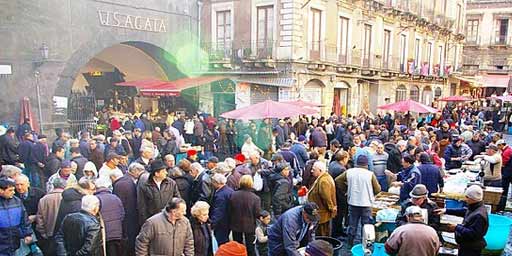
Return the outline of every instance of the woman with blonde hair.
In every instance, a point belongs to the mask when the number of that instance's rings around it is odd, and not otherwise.
[[[212,249],[212,239],[211,235],[212,233],[208,221],[210,205],[203,201],[198,201],[191,207],[191,215],[192,215],[190,223],[192,228],[194,239],[194,255],[201,256],[210,256],[213,254]]]

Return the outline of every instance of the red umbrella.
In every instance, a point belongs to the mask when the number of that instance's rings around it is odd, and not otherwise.
[[[320,107],[323,105],[311,102],[304,101],[301,99],[297,99],[299,100],[287,101],[281,102],[284,103],[294,105],[302,107]]]
[[[428,106],[412,100],[408,99],[408,100],[398,102],[384,105],[378,107],[379,109],[396,111],[399,112],[408,112],[427,113],[434,113],[438,112],[438,110],[434,108]]]
[[[439,101],[456,102],[472,101],[474,99],[464,96],[447,96],[449,97],[440,98]]]
[[[309,115],[318,113],[318,111],[311,109],[304,108],[297,106],[281,102],[277,102],[270,100],[266,100],[266,101],[231,111],[221,114],[221,117],[232,119],[252,120],[256,119],[277,118],[281,118],[301,115],[305,114]]]

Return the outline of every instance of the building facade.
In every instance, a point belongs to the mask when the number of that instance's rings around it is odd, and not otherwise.
[[[151,78],[155,79],[170,80],[187,76],[188,64],[195,57],[177,58],[179,54],[194,45],[198,48],[198,2],[190,0],[82,0],[64,1],[58,0],[36,1],[13,1],[1,0],[0,22],[2,52],[0,50],[0,86],[2,90],[0,100],[0,120],[7,121],[12,125],[18,122],[20,100],[27,96],[30,100],[35,119],[42,119],[44,130],[48,131],[55,127],[66,127],[71,116],[67,107],[73,108],[75,116],[71,117],[80,120],[84,112],[94,112],[96,104],[112,98],[110,94],[115,82]],[[90,90],[92,86],[102,98],[91,104],[81,104],[74,106],[70,97],[72,90]],[[187,64],[180,60],[185,59]]]
[[[455,94],[460,81],[451,75],[458,70],[464,36],[465,0],[308,0],[248,0],[244,1],[222,0],[205,0],[201,9],[201,40],[204,53],[209,56],[209,62],[204,65],[206,73],[229,75],[236,83],[235,103],[237,107],[248,105],[267,99],[284,101],[298,98],[321,104],[323,115],[333,112],[340,114],[345,113],[377,112],[377,106],[410,98],[431,105],[435,98]]]
[[[512,31],[510,28],[512,24],[512,2],[504,0],[471,0],[467,2],[466,21],[466,36],[463,53],[463,70],[462,68],[464,82],[461,88],[462,93],[474,96],[476,98],[488,97],[492,95],[502,95],[509,87],[509,81],[512,74]]]

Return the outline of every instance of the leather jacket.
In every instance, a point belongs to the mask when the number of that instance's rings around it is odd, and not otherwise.
[[[70,214],[65,217],[60,230],[56,235],[57,251],[57,256],[77,255],[104,256],[102,230],[99,219],[88,212],[82,210],[79,212]]]

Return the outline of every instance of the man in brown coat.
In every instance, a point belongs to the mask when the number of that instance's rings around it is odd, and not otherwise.
[[[184,216],[186,212],[186,204],[184,200],[180,198],[172,198],[167,205],[164,210],[150,218],[144,223],[136,240],[136,255],[149,255],[194,256],[194,241],[193,234],[189,220]]]
[[[38,242],[39,246],[45,255],[53,255],[56,253],[55,249],[55,245],[53,240],[54,236],[54,230],[58,212],[62,198],[62,193],[66,186],[66,181],[60,178],[58,178],[53,180],[53,190],[46,195],[40,199],[36,216],[36,229],[39,233],[41,237]]]
[[[312,170],[312,174],[316,179],[311,188],[308,194],[308,202],[315,202],[319,208],[318,212],[320,217],[319,219],[319,223],[316,234],[319,236],[330,236],[330,220],[334,218],[337,214],[336,193],[335,183],[333,179],[326,170],[327,169],[325,163],[320,161],[314,163]]]

